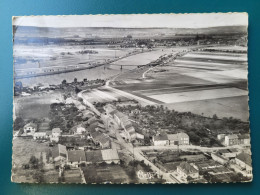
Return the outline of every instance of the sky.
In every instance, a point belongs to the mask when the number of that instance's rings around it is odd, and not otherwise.
[[[51,27],[104,27],[127,28],[203,28],[219,26],[227,26],[248,25],[248,17],[247,13],[205,13],[201,14],[133,14],[107,15],[79,15],[57,16],[19,16],[13,17],[13,25],[28,26]]]

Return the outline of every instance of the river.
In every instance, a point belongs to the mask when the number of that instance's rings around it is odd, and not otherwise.
[[[21,81],[23,84],[23,86],[27,86],[29,87],[34,86],[40,83],[43,84],[56,85],[61,83],[64,79],[68,82],[72,82],[76,77],[78,81],[81,81],[86,78],[89,80],[102,79],[107,79],[118,74],[128,71],[137,67],[138,66],[126,66],[122,65],[122,69],[121,70],[121,66],[115,65],[101,65],[103,66],[95,67],[95,68],[78,71],[63,73],[43,76],[18,79],[15,81]]]

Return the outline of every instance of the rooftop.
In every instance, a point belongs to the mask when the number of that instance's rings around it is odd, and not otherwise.
[[[106,150],[101,150],[102,155],[102,159],[105,161],[112,160],[119,160],[119,156],[118,155],[117,150],[113,149],[108,149]]]
[[[198,173],[198,170],[193,167],[193,166],[186,162],[182,162],[178,167],[184,172],[188,175],[189,174]]]
[[[24,128],[29,127],[37,128],[37,124],[36,124],[32,122],[29,123],[24,126]]]
[[[86,159],[85,152],[82,150],[70,150],[72,151],[68,151],[68,160],[69,162],[73,162],[86,161]]]
[[[162,134],[164,135],[160,134],[162,135],[154,136],[154,141],[159,141],[168,140],[167,134]]]
[[[252,166],[252,160],[250,155],[246,153],[243,152],[239,154],[235,157],[238,159],[250,166]]]
[[[61,129],[59,128],[53,128],[52,131],[52,133],[61,133]]]

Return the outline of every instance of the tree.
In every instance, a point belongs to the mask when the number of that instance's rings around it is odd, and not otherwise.
[[[214,114],[213,117],[214,120],[217,120],[218,118],[216,114]]]
[[[74,83],[77,83],[77,78],[74,78]]]
[[[24,120],[22,119],[24,118],[18,117],[17,117],[14,122],[14,130],[19,130],[23,128],[25,124]]]
[[[62,82],[63,85],[67,84],[67,81],[64,79]]]

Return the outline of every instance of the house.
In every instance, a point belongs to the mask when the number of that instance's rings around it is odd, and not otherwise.
[[[197,169],[192,165],[186,162],[182,162],[178,167],[177,165],[177,170],[176,170],[178,174],[182,177],[186,178],[189,177],[194,178],[194,179],[199,177],[199,170]]]
[[[33,139],[36,140],[40,140],[47,139],[46,132],[35,132],[33,135]]]
[[[56,128],[52,129],[52,134],[50,138],[50,140],[54,142],[58,142],[59,141],[59,137],[60,137],[62,132],[60,128]]]
[[[110,104],[108,104],[103,107],[107,115],[111,113],[112,111],[116,110],[116,107]]]
[[[117,111],[115,111],[113,116],[116,121],[118,125],[123,127],[124,126],[124,122],[125,124],[128,120],[128,117],[124,114],[116,110]]]
[[[218,140],[220,140],[224,139],[226,135],[224,134],[218,134],[217,137]]]
[[[27,124],[24,126],[24,131],[25,135],[33,135],[37,130],[37,124],[31,122]]]
[[[81,150],[71,150],[66,153],[68,153],[67,158],[67,164],[71,166],[72,167],[80,167],[78,166],[82,163],[85,163],[86,161],[85,151]]]
[[[114,163],[119,165],[120,161],[117,150],[115,149],[105,149],[107,150],[102,150],[86,151],[85,154],[86,158],[86,162],[87,164],[100,163],[104,162],[108,164]]]
[[[252,160],[250,155],[246,153],[242,152],[243,153],[238,154],[235,159],[235,163],[239,166],[240,166],[242,170],[245,170],[247,174],[252,174]]]
[[[241,134],[243,135],[238,135],[238,143],[242,145],[250,145],[250,135],[248,134]]]
[[[98,132],[93,132],[91,133],[91,137],[95,143],[100,145],[102,149],[103,148],[110,148],[110,143],[111,141],[108,135],[105,134],[97,131]]]
[[[238,136],[235,134],[231,134],[233,135],[227,135],[225,136],[224,145],[227,146],[238,145]]]
[[[175,134],[169,134],[167,135],[169,142],[170,145],[189,145],[189,136],[185,133],[179,133]]]
[[[113,163],[117,164],[121,163],[120,162],[119,156],[117,150],[113,149],[107,149],[105,150],[101,150],[102,158],[103,162],[105,162],[109,164]]]
[[[139,133],[136,133],[136,139],[144,140],[144,135]]]
[[[66,146],[59,144],[57,146],[52,149],[52,157],[54,162],[56,162],[65,163],[65,162],[67,158],[67,151]]]
[[[76,134],[82,134],[86,132],[86,129],[84,127],[80,126],[79,125],[76,129],[75,135]]]
[[[86,164],[101,163],[103,159],[102,160],[102,155],[101,150],[93,150],[91,151],[85,151],[86,160]]]
[[[224,149],[218,150],[218,153],[222,156],[227,159],[233,159],[237,156],[238,152],[238,150],[234,148],[235,149]]]
[[[213,160],[223,165],[227,163],[229,161],[227,159],[222,156],[221,157],[221,153],[220,155],[217,151],[217,153],[211,153],[211,156]]]
[[[167,134],[161,134],[157,136],[153,136],[153,138],[152,138],[154,146],[164,146],[169,145],[169,142]]]

